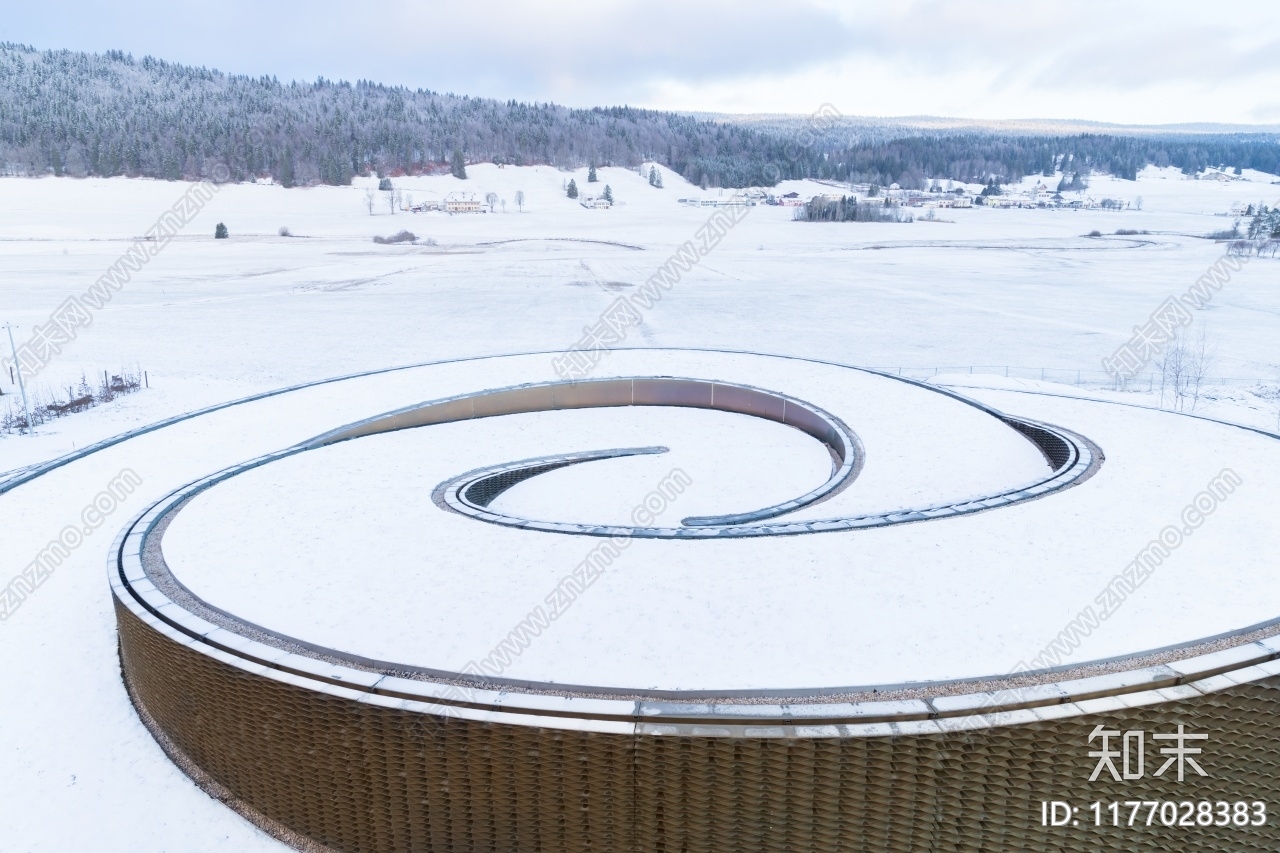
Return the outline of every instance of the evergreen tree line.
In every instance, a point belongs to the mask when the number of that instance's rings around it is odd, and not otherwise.
[[[105,54],[36,50],[22,45],[0,44],[0,163],[9,170],[38,174],[146,176],[173,179],[225,175],[230,181],[269,176],[285,184],[348,184],[354,175],[450,172],[463,178],[466,163],[545,164],[572,169],[589,163],[637,167],[645,162],[661,162],[695,181],[759,183],[762,165],[782,156],[780,141],[766,134],[676,114],[628,108],[571,109],[556,105],[507,102],[359,82],[282,83],[272,77],[249,78],[110,51]]]
[[[1263,239],[1269,239],[1273,240],[1280,239],[1280,208],[1271,209],[1261,204],[1255,212],[1252,204],[1245,214],[1252,216],[1247,232],[1248,238],[1252,240]]]
[[[1004,183],[1032,174],[1107,172],[1130,180],[1146,164],[1178,166],[1188,173],[1218,165],[1280,173],[1280,149],[1274,136],[1228,135],[1198,137],[1012,136],[968,132],[930,133],[900,129],[893,134],[857,134],[838,126],[807,134],[799,121],[762,129],[665,112],[622,107],[582,109],[460,96],[367,82],[280,83],[275,77],[247,77],[124,54],[47,51],[0,43],[0,165],[10,173],[244,180],[269,176],[285,185],[348,184],[354,175],[390,175],[450,172],[464,178],[467,163],[547,164],[563,168],[608,165],[631,167],[654,161],[705,187],[770,186],[785,178],[811,178],[923,188],[935,179]]]
[[[1195,174],[1208,167],[1249,168],[1280,175],[1280,138],[1273,134],[1225,134],[1212,136],[1136,137],[1084,134],[1069,136],[1001,136],[987,133],[959,132],[948,134],[916,134],[904,138],[843,143],[824,135],[783,168],[782,178],[812,178],[887,186],[895,182],[904,188],[925,189],[935,179],[987,184],[1013,183],[1029,175],[1053,176],[1101,173],[1133,181],[1144,166],[1176,167],[1186,174]]]
[[[856,198],[845,196],[835,199],[817,196],[804,205],[795,209],[793,217],[796,221],[823,222],[911,222],[914,218],[895,204],[886,204],[878,200],[858,202]]]

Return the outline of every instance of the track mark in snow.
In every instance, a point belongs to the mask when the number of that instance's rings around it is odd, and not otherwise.
[[[1069,242],[1053,239],[1040,242],[981,243],[961,241],[906,241],[891,243],[881,243],[858,246],[839,247],[844,251],[873,251],[903,249],[918,249],[937,248],[1016,251],[1037,250],[1066,251],[1106,251],[1139,248],[1151,245],[1159,245],[1158,241],[1146,240],[1108,240],[1104,238],[1082,238],[1090,240],[1090,244],[1084,244],[1074,241]],[[1122,243],[1125,245],[1107,245],[1097,242],[1100,239],[1112,244]]]
[[[300,291],[319,292],[334,292],[347,291],[368,284],[379,282],[384,279],[410,272],[418,271],[422,267],[410,267],[385,273],[375,276],[365,278],[334,282],[324,284],[320,283],[308,285],[302,285],[296,288]]]
[[[647,251],[644,247],[617,241],[601,240],[582,238],[559,238],[550,237],[546,238],[516,238],[504,240],[480,242],[474,245],[487,247],[529,242],[562,242],[612,246],[637,251]]]

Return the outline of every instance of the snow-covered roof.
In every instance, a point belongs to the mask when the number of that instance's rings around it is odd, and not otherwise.
[[[281,634],[364,658],[452,672],[486,660],[521,623],[540,625],[536,639],[491,676],[615,689],[724,690],[832,688],[995,676],[1033,659],[1087,606],[1101,613],[1103,593],[1224,469],[1240,472],[1248,485],[1223,500],[1223,511],[1183,540],[1067,663],[1115,657],[1188,642],[1276,617],[1280,596],[1267,594],[1273,537],[1260,532],[1277,488],[1280,443],[1263,435],[1210,422],[1099,403],[987,391],[1004,411],[1071,429],[1097,443],[1107,459],[1091,480],[1041,499],[976,514],[868,530],[694,542],[633,539],[586,585],[580,567],[606,539],[503,527],[444,510],[431,499],[439,483],[475,468],[555,453],[659,445],[670,450],[557,469],[517,484],[492,503],[506,513],[558,523],[623,524],[679,470],[682,488],[650,503],[666,525],[690,516],[747,510],[805,492],[830,475],[825,446],[795,429],[747,415],[694,409],[634,407],[549,411],[440,424],[341,442],[247,470],[198,495],[175,516],[163,539],[164,558],[179,582],[210,605]],[[730,354],[649,351],[612,353],[598,376],[671,375],[751,384],[804,399],[844,420],[865,446],[865,467],[849,489],[792,517],[811,520],[982,497],[1045,475],[1049,465],[1034,444],[984,408],[894,378],[805,361]],[[548,356],[523,356],[423,369],[413,391],[426,399],[553,378]],[[571,607],[553,601],[567,589],[574,591]]]

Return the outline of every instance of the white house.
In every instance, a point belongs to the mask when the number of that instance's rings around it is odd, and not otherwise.
[[[444,199],[443,206],[444,211],[448,213],[486,213],[486,206],[472,194],[451,193]]]

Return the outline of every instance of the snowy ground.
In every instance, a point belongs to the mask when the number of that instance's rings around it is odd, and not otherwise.
[[[79,443],[194,406],[290,383],[362,369],[441,358],[567,347],[618,295],[633,293],[708,217],[709,209],[681,207],[679,197],[710,196],[667,172],[661,191],[627,170],[600,169],[600,185],[575,174],[583,190],[610,184],[620,203],[614,210],[586,210],[560,193],[567,174],[554,169],[474,166],[466,182],[447,176],[397,181],[417,201],[459,190],[501,196],[508,212],[477,215],[367,213],[363,186],[285,190],[270,186],[225,186],[185,231],[126,285],[33,384],[51,391],[124,364],[142,364],[153,389],[46,427],[36,439],[0,439],[0,471],[59,454]],[[922,368],[992,365],[1094,371],[1169,295],[1186,290],[1220,255],[1223,247],[1198,236],[1230,226],[1230,205],[1280,196],[1272,175],[1228,184],[1186,180],[1175,172],[1148,169],[1137,183],[1094,177],[1089,195],[1144,199],[1143,211],[943,210],[937,216],[954,221],[899,224],[804,224],[791,222],[788,208],[756,207],[631,330],[628,344],[706,346],[784,352],[872,366]],[[19,340],[73,294],[82,292],[187,189],[162,181],[0,179],[0,264],[6,272],[0,318],[19,325]],[[1280,264],[1261,260],[1240,271],[1195,320],[1218,345],[1216,376],[1280,381],[1280,356],[1275,350]],[[1279,402],[1246,394],[1248,384],[1230,383],[1242,416],[1274,425]],[[406,228],[437,246],[376,246],[370,238]],[[834,188],[797,182],[779,187],[806,195]],[[232,239],[211,239],[217,222],[226,222]],[[1147,236],[1115,237],[1117,229],[1148,230]],[[526,193],[525,213],[515,212],[515,191]],[[1093,229],[1112,237],[1083,239]],[[3,375],[0,390],[17,390]],[[286,225],[296,237],[276,236]]]
[[[145,266],[36,380],[52,389],[122,364],[142,364],[153,388],[49,424],[34,437],[0,436],[0,471],[17,468],[181,411],[279,386],[364,369],[462,356],[568,347],[619,294],[630,294],[706,222],[709,210],[681,207],[676,198],[705,194],[666,172],[661,191],[625,170],[601,169],[599,186],[574,175],[581,190],[609,184],[621,204],[609,211],[586,210],[560,193],[567,174],[552,169],[476,166],[465,184],[448,176],[396,181],[418,201],[453,191],[494,192],[507,201],[506,213],[462,216],[367,213],[363,186],[288,190],[267,186],[224,186],[181,236]],[[1168,296],[1184,291],[1221,255],[1222,247],[1198,236],[1232,225],[1222,214],[1237,202],[1276,201],[1275,175],[1226,184],[1183,180],[1176,172],[1147,170],[1136,183],[1094,177],[1089,195],[1144,200],[1142,211],[949,210],[936,213],[948,221],[892,225],[791,223],[789,209],[756,207],[632,329],[627,344],[751,349],[883,367],[940,368],[939,383],[1002,388],[1035,380],[966,374],[963,364],[1092,371]],[[102,559],[115,529],[163,491],[223,466],[310,436],[307,415],[350,420],[401,401],[413,382],[407,374],[367,384],[328,386],[274,401],[258,410],[275,428],[257,431],[230,412],[191,423],[116,457],[103,453],[0,497],[5,529],[0,549],[4,580],[19,573],[124,465],[145,458],[143,490],[128,499],[0,629],[1,720],[6,732],[0,790],[1,849],[175,851],[281,849],[186,781],[140,727],[120,687]],[[187,189],[178,183],[126,180],[0,179],[0,318],[17,324],[19,341],[71,295],[82,292]],[[1237,273],[1195,321],[1218,345],[1218,374],[1270,383],[1264,388],[1229,382],[1202,405],[1207,414],[1275,427],[1280,261],[1258,260]],[[1149,483],[1150,501],[1099,519],[1072,515],[1078,523],[1131,526],[1110,531],[1137,550],[1214,470],[1182,471],[1118,420],[1097,423],[1098,437],[1168,471]],[[1144,632],[1178,587],[1204,579],[1203,549],[1215,542],[1248,541],[1266,515],[1224,515],[1188,546],[1164,588],[1117,625]],[[1210,588],[1223,626],[1276,608],[1251,592],[1264,586],[1260,556],[1242,561],[1243,574]],[[1051,590],[1058,608],[1034,625],[1045,643],[1082,601],[1066,579],[1011,573],[1003,595]],[[998,406],[1070,425],[1081,404],[993,390],[974,391]],[[404,228],[437,245],[377,246],[370,239]],[[943,608],[948,582],[917,588]],[[1155,405],[1154,393],[1096,394]],[[830,186],[794,183],[778,191],[829,192]],[[232,239],[211,239],[217,222],[226,222]],[[1102,635],[1087,654],[1104,653],[1112,635]],[[1110,577],[1118,567],[1100,564],[1092,581]],[[1164,621],[1178,628],[1189,615],[1177,610]],[[1157,431],[1169,416],[1142,413]],[[3,376],[1,407],[16,388]],[[1148,230],[1150,235],[1116,237],[1117,229]],[[514,209],[517,189],[528,197],[523,214]]]

